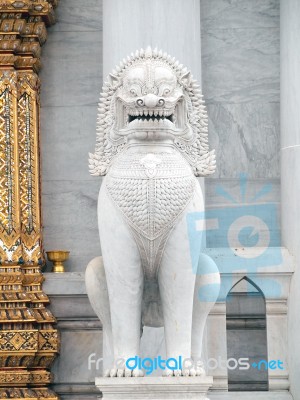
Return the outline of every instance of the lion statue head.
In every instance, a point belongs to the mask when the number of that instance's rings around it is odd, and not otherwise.
[[[134,141],[171,142],[185,158],[191,166],[196,176],[205,176],[211,174],[215,171],[215,157],[214,150],[209,151],[207,114],[199,85],[188,70],[168,54],[149,47],[145,50],[140,50],[123,60],[109,76],[108,80],[104,85],[100,98],[97,125],[97,139],[95,153],[89,155],[89,167],[91,175],[98,176],[106,175],[113,160],[120,152],[126,151],[127,146]]]

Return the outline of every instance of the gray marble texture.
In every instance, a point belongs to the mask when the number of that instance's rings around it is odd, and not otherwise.
[[[202,50],[203,72],[203,90],[207,103],[221,102],[238,104],[243,102],[272,101],[279,102],[279,28],[230,28],[224,29],[202,29]]]
[[[222,102],[208,105],[209,125],[209,138],[212,148],[216,148],[217,171],[211,178],[234,178],[240,173],[246,173],[248,177],[254,179],[262,178],[267,179],[279,177],[280,165],[279,149],[280,137],[279,103],[273,102],[265,102],[262,100],[237,104]]]
[[[41,99],[42,107],[64,107],[90,105],[95,105],[98,100],[100,91],[102,84],[102,31],[72,31],[53,32],[49,29],[48,41],[43,50],[42,60],[44,67],[40,75],[43,82],[48,82],[42,86]]]
[[[202,71],[203,93],[208,106],[210,141],[217,154],[217,171],[212,178],[234,178],[237,172],[247,172],[250,178],[274,178],[279,176],[279,15],[279,0],[201,0],[202,63]]]
[[[44,230],[44,245],[46,250],[55,249],[65,249],[70,251],[70,258],[65,264],[66,270],[70,272],[75,271],[84,271],[87,264],[93,257],[97,256],[101,253],[97,221],[97,216],[96,209],[100,180],[96,178],[93,182],[82,180],[44,180],[43,185],[43,208]],[[47,269],[49,271],[51,267],[49,262]]]
[[[43,67],[40,75],[42,83],[41,96],[41,150],[42,172],[42,200],[45,250],[65,249],[70,251],[70,258],[66,263],[66,271],[82,271],[90,260],[101,253],[96,217],[96,203],[101,180],[90,176],[88,169],[88,152],[93,151],[95,143],[95,134],[98,99],[102,84],[102,0],[85,0],[84,5],[78,0],[64,0],[57,9],[57,23],[48,30],[48,39],[43,49],[42,59]],[[46,270],[52,269],[49,262]]]
[[[216,28],[218,29],[231,27],[232,28],[261,28],[274,27],[278,28],[279,16],[279,5],[278,0],[201,0],[202,24],[202,28]]]
[[[100,180],[90,176],[88,168],[88,152],[94,148],[97,110],[95,106],[72,106],[68,107],[60,106],[42,107],[41,124],[42,128],[41,135],[42,163],[42,179],[49,181],[90,181],[90,186],[94,185],[100,187]]]
[[[84,3],[80,0],[73,0],[71,1],[66,1],[60,2],[59,6],[56,10],[57,23],[51,29],[56,32],[87,32],[98,31],[102,29],[102,0],[85,0]]]
[[[61,274],[45,273],[45,282],[43,286],[44,291],[48,294],[51,302],[49,308],[56,317],[58,322],[57,326],[61,335],[61,345],[60,354],[55,361],[52,370],[54,375],[53,388],[62,400],[71,400],[75,399],[82,400],[89,400],[96,399],[99,393],[94,384],[95,377],[101,373],[102,369],[102,325],[94,313],[88,300],[86,293],[83,273],[72,273]],[[91,354],[90,362],[89,364],[89,357]]]

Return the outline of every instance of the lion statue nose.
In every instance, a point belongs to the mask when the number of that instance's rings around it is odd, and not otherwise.
[[[139,106],[145,106],[148,108],[153,108],[157,106],[157,105],[162,106],[164,105],[164,100],[153,94],[148,94],[143,98],[139,98],[136,100],[136,104]]]
[[[145,105],[145,106],[149,108],[153,108],[157,105],[158,101],[158,97],[156,95],[152,94],[147,94],[144,99]]]

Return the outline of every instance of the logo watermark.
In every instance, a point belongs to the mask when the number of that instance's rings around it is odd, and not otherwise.
[[[211,263],[199,259],[206,250],[203,244],[204,236],[207,243],[226,250],[226,255],[218,265],[220,272],[232,273],[236,271],[245,271],[245,275],[250,274],[260,280],[258,273],[260,268],[275,266],[282,264],[282,255],[280,247],[280,231],[278,221],[278,207],[276,203],[269,202],[257,203],[258,200],[262,198],[272,190],[272,184],[264,185],[253,197],[247,196],[247,178],[246,174],[240,174],[240,192],[241,202],[239,202],[220,185],[217,189],[217,194],[226,198],[231,204],[202,212],[188,213],[187,218],[188,231],[190,246],[190,253],[192,261],[192,267],[195,274],[209,274],[213,272]],[[272,279],[264,280],[263,284],[265,297],[280,297],[281,290],[280,285]],[[205,294],[214,289],[210,286],[206,292],[203,288],[201,301],[205,301]],[[219,301],[224,301],[224,298],[219,298]]]
[[[93,370],[91,369],[99,370],[103,368],[103,357],[96,358],[96,353],[91,353],[88,358],[88,370]]]
[[[145,371],[146,375],[149,375],[158,369],[163,371],[167,369],[174,371],[179,370],[188,370],[202,368],[208,372],[221,368],[221,369],[236,370],[242,370],[257,369],[258,371],[273,370],[284,370],[284,363],[280,360],[270,360],[270,361],[263,359],[254,361],[247,357],[223,359],[221,357],[215,358],[210,358],[206,361],[198,360],[194,360],[189,358],[185,359],[181,356],[177,358],[171,358],[165,359],[160,356],[153,358],[148,357],[146,358],[141,358],[138,356],[126,359],[122,358],[117,359],[113,368],[120,369],[125,369],[132,370],[139,369]],[[103,358],[96,359],[96,353],[91,353],[88,358],[88,369],[91,370],[93,369],[98,370],[102,368]]]

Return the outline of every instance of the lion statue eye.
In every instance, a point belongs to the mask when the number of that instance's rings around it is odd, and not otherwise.
[[[163,94],[165,96],[169,95],[170,94],[170,90],[171,89],[168,88],[164,89]]]
[[[132,88],[131,90],[130,88],[130,92],[133,96],[137,96],[137,94],[136,89]]]

